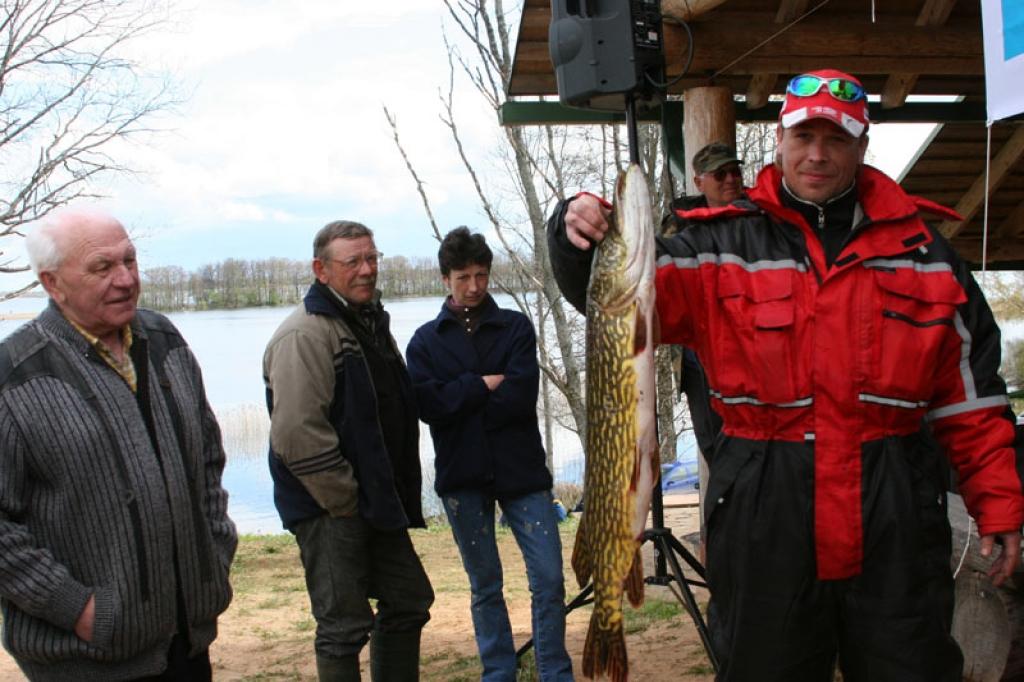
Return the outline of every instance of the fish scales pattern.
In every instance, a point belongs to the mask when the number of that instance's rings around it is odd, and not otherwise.
[[[587,300],[587,344],[586,373],[588,425],[585,482],[585,509],[573,555],[573,567],[581,586],[591,578],[594,586],[594,609],[584,648],[583,673],[588,677],[606,675],[616,682],[626,681],[628,669],[623,626],[622,600],[626,578],[640,569],[638,536],[634,523],[637,505],[636,475],[642,438],[640,422],[641,384],[637,362],[638,294],[644,270],[636,267],[636,259],[651,258],[649,278],[653,270],[653,232],[649,225],[640,225],[650,210],[642,173],[632,168],[617,184],[615,213],[609,230],[595,254]],[[642,599],[642,582],[636,580],[637,588],[630,594],[632,602]],[[636,241],[646,239],[651,244],[638,247]]]

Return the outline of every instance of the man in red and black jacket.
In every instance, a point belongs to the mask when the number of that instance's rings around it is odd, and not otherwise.
[[[980,531],[982,555],[997,555],[990,574],[997,585],[1009,577],[1020,563],[1020,530],[1024,515],[1024,448],[1014,442],[1014,418],[1000,376],[1000,335],[985,299],[966,266],[942,237],[919,218],[919,209],[951,213],[907,194],[883,173],[863,164],[869,122],[865,92],[855,77],[824,69],[791,80],[779,121],[777,163],[764,168],[747,197],[723,208],[704,210],[704,221],[658,243],[657,302],[662,341],[694,347],[707,373],[714,408],[723,418],[723,436],[711,459],[705,511],[712,638],[722,664],[719,681],[829,682],[837,659],[846,682],[959,682],[963,658],[950,634],[953,594],[943,465],[921,428],[924,419],[958,475],[959,489]],[[548,226],[551,256],[562,291],[578,308],[582,302],[592,244],[604,238],[608,206],[588,194],[560,204]]]

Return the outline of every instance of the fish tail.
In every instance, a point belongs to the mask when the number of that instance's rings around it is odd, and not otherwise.
[[[578,585],[582,590],[590,581],[593,572],[592,557],[588,543],[586,517],[587,515],[585,511],[578,527],[571,559],[571,563]]]
[[[644,600],[644,585],[643,564],[640,549],[638,548],[634,555],[631,567],[624,580],[624,586],[625,592],[630,603],[634,607],[638,607],[642,605]]]
[[[583,671],[584,676],[593,679],[602,674],[606,675],[614,682],[628,682],[628,662],[623,630],[621,620],[613,624],[611,629],[603,629],[599,627],[597,610],[592,615],[585,642],[582,659]]]

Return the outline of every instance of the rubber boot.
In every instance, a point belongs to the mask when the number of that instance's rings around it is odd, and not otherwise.
[[[317,654],[316,658],[317,670],[319,682],[360,682],[360,672],[358,655],[349,655],[341,657],[333,657]]]
[[[370,639],[370,669],[372,682],[418,682],[419,676],[420,632],[386,633],[375,631]]]

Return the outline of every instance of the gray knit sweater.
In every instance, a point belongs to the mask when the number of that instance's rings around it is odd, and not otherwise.
[[[227,495],[220,484],[224,458],[219,429],[207,403],[198,364],[179,333],[164,316],[140,309],[133,323],[133,355],[139,380],[137,397],[52,305],[0,344],[0,604],[3,610],[3,643],[31,680],[119,680],[157,674],[165,667],[168,646],[177,629],[175,557],[178,565],[193,655],[207,648],[216,636],[216,618],[231,602],[228,572],[237,541],[234,525],[226,515]],[[97,597],[93,642],[87,643],[75,636],[73,627],[91,593]]]

